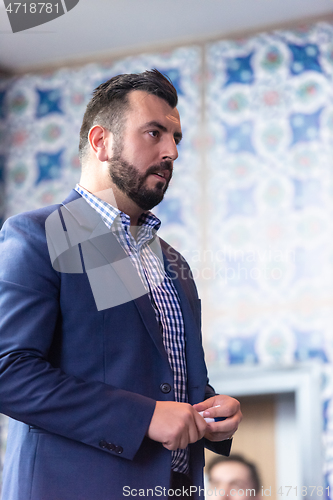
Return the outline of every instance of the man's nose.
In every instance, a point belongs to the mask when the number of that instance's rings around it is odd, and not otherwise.
[[[174,161],[178,158],[178,149],[175,141],[173,137],[171,140],[171,138],[166,141],[165,141],[162,153],[163,160],[167,160],[168,159]]]

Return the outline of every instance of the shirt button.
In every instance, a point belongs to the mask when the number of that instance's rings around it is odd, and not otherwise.
[[[165,394],[169,393],[171,390],[172,389],[170,384],[166,383],[162,383],[160,386],[161,391]]]

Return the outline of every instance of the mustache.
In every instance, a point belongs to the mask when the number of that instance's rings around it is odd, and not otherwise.
[[[152,174],[159,172],[162,170],[164,171],[168,171],[170,174],[170,179],[173,171],[172,161],[167,160],[162,162],[158,165],[153,165],[147,169],[145,176],[146,177],[147,177]]]

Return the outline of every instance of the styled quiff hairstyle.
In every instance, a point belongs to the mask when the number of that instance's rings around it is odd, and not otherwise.
[[[223,463],[227,463],[234,462],[242,464],[248,468],[253,486],[253,488],[255,491],[255,495],[258,495],[260,491],[260,479],[258,471],[256,465],[246,459],[241,455],[233,454],[228,457],[222,456],[217,456],[212,459],[206,467],[206,472],[209,480],[211,477],[211,472],[214,467],[219,464]]]
[[[177,105],[178,99],[177,92],[170,79],[165,76],[156,69],[152,69],[138,74],[123,74],[113,77],[100,85],[93,91],[93,96],[87,106],[84,116],[80,132],[79,155],[81,163],[88,149],[88,135],[91,128],[98,124],[110,131],[117,137],[121,134],[125,121],[125,111],[129,109],[128,95],[131,91],[140,90],[156,96],[163,99],[174,109]]]

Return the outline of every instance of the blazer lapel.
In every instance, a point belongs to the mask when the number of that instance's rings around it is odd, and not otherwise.
[[[188,275],[183,276],[184,270],[189,271],[188,266],[184,267],[184,262],[178,262],[183,258],[177,253],[171,252],[170,248],[164,241],[162,246],[165,257],[165,268],[170,270],[171,278],[179,296],[184,321],[186,349],[186,358],[188,381],[188,397],[191,404],[198,403],[204,399],[204,391],[207,381],[207,371],[204,361],[204,356],[202,344],[201,329],[200,323],[201,313],[200,301],[197,295],[194,283],[192,277]]]
[[[146,290],[131,260],[127,255],[112,232],[107,227],[99,215],[79,194],[78,197],[69,197],[61,210],[72,246],[80,244],[85,267],[98,311],[133,301],[148,331],[161,355],[167,360],[167,356],[164,348],[162,336],[155,314]],[[158,254],[158,245],[152,244],[153,250]]]

